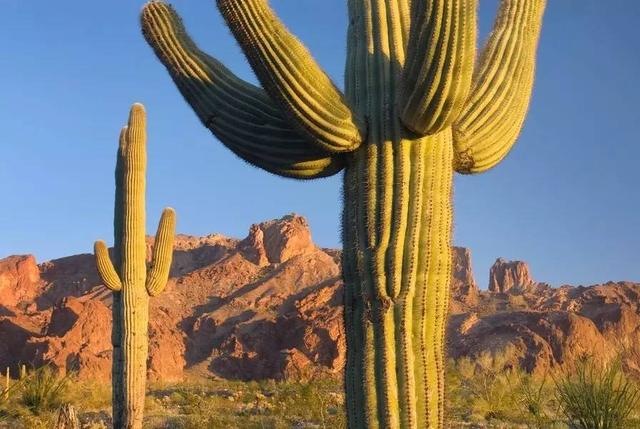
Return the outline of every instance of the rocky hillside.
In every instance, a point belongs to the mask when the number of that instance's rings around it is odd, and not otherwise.
[[[149,375],[152,379],[173,380],[202,375],[237,379],[304,378],[320,373],[339,375],[345,358],[345,339],[341,321],[342,286],[340,278],[340,251],[316,247],[305,218],[293,215],[252,226],[243,241],[214,234],[206,237],[178,236],[170,282],[165,292],[151,303]],[[479,291],[472,271],[470,250],[455,247],[448,351],[451,357],[475,356],[486,351],[507,353],[514,364],[534,372],[570,362],[585,351],[610,358],[621,346],[640,343],[640,284],[625,282],[583,287],[564,286],[556,289],[534,281],[525,262],[497,260],[490,273],[489,291]],[[83,378],[110,378],[110,293],[100,284],[91,255],[77,255],[38,264],[33,256],[13,256],[0,260],[0,368],[10,367],[15,371],[20,363],[50,364],[64,371],[74,370]],[[639,370],[640,361],[629,359],[628,366]]]

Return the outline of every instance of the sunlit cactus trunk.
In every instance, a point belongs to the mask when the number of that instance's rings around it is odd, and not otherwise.
[[[175,228],[175,213],[170,207],[163,211],[158,229],[151,266],[148,272],[147,265],[145,227],[146,124],[145,112],[142,105],[136,103],[131,110],[128,126],[122,129],[116,164],[116,191],[114,217],[114,263],[112,263],[105,243],[99,240],[95,245],[96,264],[103,282],[113,293],[113,321],[112,334],[113,356],[112,378],[113,394],[113,427],[117,429],[141,429],[144,411],[148,345],[149,297],[158,295],[164,288],[168,278],[172,257],[173,240]]]
[[[350,21],[346,75],[346,97],[356,112],[368,119],[368,137],[346,164],[344,180],[343,243],[343,275],[345,282],[345,324],[347,335],[347,361],[345,369],[345,383],[349,424],[351,428],[399,427],[414,428],[441,427],[443,420],[444,388],[444,331],[448,306],[451,269],[451,252],[453,152],[450,128],[423,137],[409,130],[401,122],[398,100],[410,20],[408,3],[352,1],[350,5]]]
[[[350,427],[438,427],[443,418],[442,409],[444,397],[444,331],[448,306],[451,269],[451,223],[452,149],[447,143],[449,136],[444,135],[439,138],[389,142],[389,146],[411,146],[402,159],[390,159],[399,166],[403,162],[405,170],[392,177],[378,176],[376,158],[362,148],[362,158],[347,166],[344,188],[345,197],[343,274],[345,282],[345,321],[347,336],[347,361],[345,369],[345,382]],[[371,183],[366,180],[353,180],[359,175],[371,173],[380,184],[372,187],[357,185]],[[384,218],[396,221],[386,226],[380,225]],[[370,215],[357,216],[364,211]]]
[[[187,34],[177,13],[164,2],[152,1],[143,9],[142,24],[144,35],[199,118],[219,140],[240,157],[254,165],[281,176],[303,179],[323,178],[344,169],[343,266],[347,359],[345,371],[346,405],[350,429],[389,428],[444,428],[444,347],[451,272],[452,184],[454,171],[464,174],[482,173],[499,163],[514,145],[524,120],[533,84],[535,56],[545,0],[502,0],[496,23],[476,65],[477,0],[348,0],[349,26],[344,94],[334,86],[301,43],[284,27],[265,0],[217,0],[218,7],[260,81],[262,89],[244,82],[213,58],[199,50]]]

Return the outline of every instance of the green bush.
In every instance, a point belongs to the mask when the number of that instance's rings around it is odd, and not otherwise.
[[[578,429],[622,429],[630,427],[627,422],[631,414],[640,403],[640,392],[621,370],[621,362],[617,360],[608,365],[599,365],[589,358],[582,358],[576,363],[575,370],[556,380],[556,393],[560,408],[571,428]]]

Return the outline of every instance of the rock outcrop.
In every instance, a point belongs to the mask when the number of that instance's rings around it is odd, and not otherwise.
[[[19,256],[13,256],[0,260],[0,306],[5,308],[32,304],[39,291],[40,285],[40,272],[35,259],[32,255],[21,255]]]
[[[490,269],[489,282],[489,291],[496,293],[521,292],[529,291],[534,287],[535,283],[532,278],[527,263],[520,261],[508,261],[499,257]]]
[[[176,238],[171,277],[164,294],[152,300],[150,311],[148,376],[153,380],[179,380],[189,374],[239,379],[304,379],[323,373],[339,377],[344,364],[346,344],[342,320],[342,291],[339,250],[317,248],[305,218],[290,214],[280,219],[253,225],[243,241],[217,234],[201,237],[181,235]],[[564,286],[556,289],[533,281],[526,263],[498,260],[491,270],[490,292],[480,291],[474,279],[469,249],[454,248],[451,310],[448,352],[451,357],[478,356],[485,352],[504,353],[512,363],[534,373],[569,363],[585,352],[609,359],[623,346],[640,343],[640,284],[627,282],[584,287]],[[32,256],[15,256],[0,260],[0,366],[17,370],[19,363],[48,364],[63,372],[76,371],[80,377],[107,380],[110,376],[111,354],[111,294],[99,282],[92,255],[77,255],[38,264]],[[626,366],[640,371],[640,350],[635,360],[625,361]]]
[[[460,247],[453,247],[453,272],[451,288],[451,298],[454,309],[459,309],[461,304],[467,307],[477,305],[479,292],[473,273],[471,258],[471,253],[469,249]]]
[[[49,322],[43,335],[32,337],[27,343],[27,349],[32,357],[29,362],[37,366],[47,363],[62,373],[75,372],[82,378],[92,378],[100,380],[109,380],[111,371],[111,338],[110,334],[111,316],[111,311],[95,293],[86,295],[80,298],[72,297],[65,298],[52,310]]]
[[[635,346],[640,338],[640,283],[619,282],[589,287],[536,288],[535,293],[522,295],[523,301],[503,300],[500,310],[496,311],[496,298],[492,293],[484,295],[478,308],[474,311],[452,315],[449,327],[449,354],[454,358],[465,356],[478,357],[482,352],[506,353],[513,364],[518,365],[530,372],[544,372],[554,367],[570,364],[582,355],[591,355],[606,361],[621,353],[625,364],[634,367],[638,367],[640,355],[624,354],[625,350]]]

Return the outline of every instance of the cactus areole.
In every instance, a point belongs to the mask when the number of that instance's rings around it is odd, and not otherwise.
[[[476,62],[477,0],[348,0],[349,25],[344,94],[331,82],[298,39],[289,33],[265,0],[217,0],[218,7],[261,83],[261,88],[242,81],[217,60],[200,51],[187,34],[177,13],[165,2],[153,1],[144,6],[141,19],[144,35],[203,124],[229,149],[251,164],[278,175],[307,180],[344,172],[343,245],[344,317],[347,339],[347,360],[345,370],[346,406],[350,428],[442,428],[444,424],[444,336],[451,274],[452,180],[454,171],[467,175],[489,170],[506,156],[519,134],[528,106],[533,83],[535,59],[545,0],[502,0],[495,25]]]
[[[115,178],[116,186],[114,217],[114,258],[113,263],[105,243],[101,240],[94,243],[97,269],[105,286],[113,291],[113,321],[112,334],[113,356],[112,378],[113,390],[113,429],[141,429],[144,411],[148,345],[149,298],[157,295],[165,288],[170,270],[175,229],[175,212],[169,207],[163,211],[156,236],[151,266],[147,269],[145,226],[146,125],[144,106],[135,103],[131,109],[128,124],[121,132],[116,164]]]

